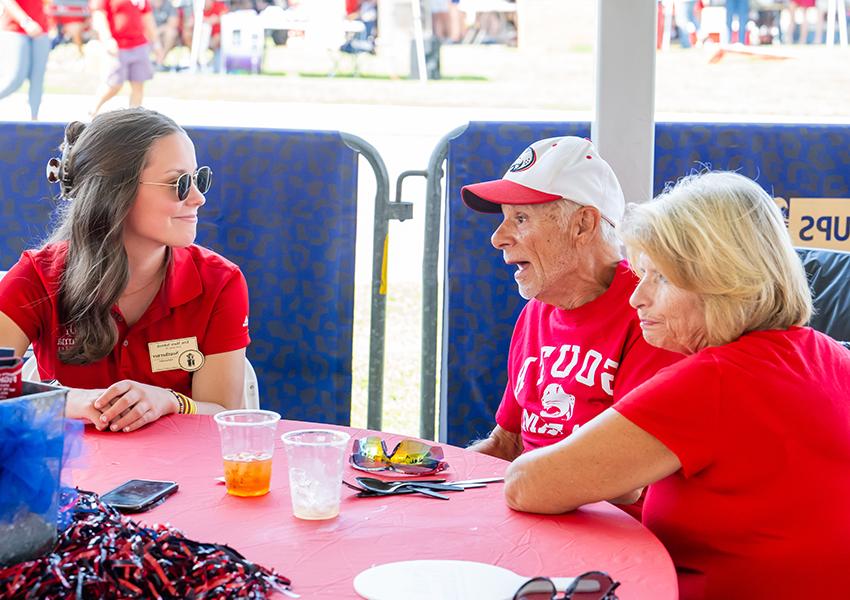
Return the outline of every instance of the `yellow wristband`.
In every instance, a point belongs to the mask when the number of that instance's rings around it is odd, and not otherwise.
[[[175,397],[177,398],[179,407],[179,414],[197,414],[197,403],[187,396],[174,390],[170,390]]]

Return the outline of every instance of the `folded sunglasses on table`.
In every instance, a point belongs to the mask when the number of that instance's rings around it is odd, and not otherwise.
[[[438,446],[433,446],[417,440],[405,439],[398,443],[392,451],[388,452],[385,441],[378,436],[368,436],[354,440],[350,462],[351,466],[359,470],[372,472],[388,470],[411,475],[422,475],[440,472],[446,469],[449,465],[443,459],[443,449]]]
[[[609,574],[601,571],[589,571],[578,576],[567,586],[562,595],[558,592],[555,581],[547,577],[536,577],[529,580],[522,585],[514,595],[513,600],[618,600],[615,590],[620,586],[620,582],[614,581]]]

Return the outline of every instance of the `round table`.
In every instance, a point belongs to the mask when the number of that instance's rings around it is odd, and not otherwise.
[[[451,494],[449,502],[417,494],[357,499],[355,491],[343,488],[340,516],[329,521],[303,521],[292,517],[285,458],[279,438],[276,445],[270,494],[255,499],[228,496],[223,485],[215,480],[223,473],[217,427],[210,416],[169,416],[133,433],[108,433],[86,427],[82,456],[71,469],[71,479],[79,488],[103,493],[131,478],[175,480],[180,490],[156,508],[133,518],[147,523],[166,522],[182,530],[189,537],[206,542],[228,543],[252,561],[275,569],[292,580],[292,589],[304,598],[358,598],[351,583],[357,574],[374,565],[403,560],[444,559],[477,561],[505,567],[524,576],[574,576],[588,570],[605,570],[622,583],[617,593],[622,600],[641,599],[663,600],[677,598],[676,574],[668,553],[651,532],[625,513],[606,503],[597,503],[568,514],[555,516],[526,514],[510,510],[503,501],[502,482]],[[507,462],[456,447],[442,445],[450,468],[439,476],[454,480],[503,475]],[[280,421],[279,433],[316,425],[301,422]],[[367,432],[359,429],[320,425],[349,432],[354,438]],[[349,482],[362,473],[347,466],[343,476]],[[382,433],[391,448],[400,437]]]

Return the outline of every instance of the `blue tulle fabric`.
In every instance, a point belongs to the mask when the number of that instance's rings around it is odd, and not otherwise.
[[[59,482],[63,459],[77,453],[83,423],[64,419],[64,395],[45,399],[29,400],[25,397],[0,402],[0,497],[0,521],[11,521],[13,516],[23,508],[32,513],[54,518],[58,500]]]

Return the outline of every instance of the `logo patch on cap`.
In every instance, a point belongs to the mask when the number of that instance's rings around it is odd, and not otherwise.
[[[509,172],[517,172],[526,170],[535,164],[536,160],[536,154],[532,147],[528,147],[514,162],[509,168]]]

